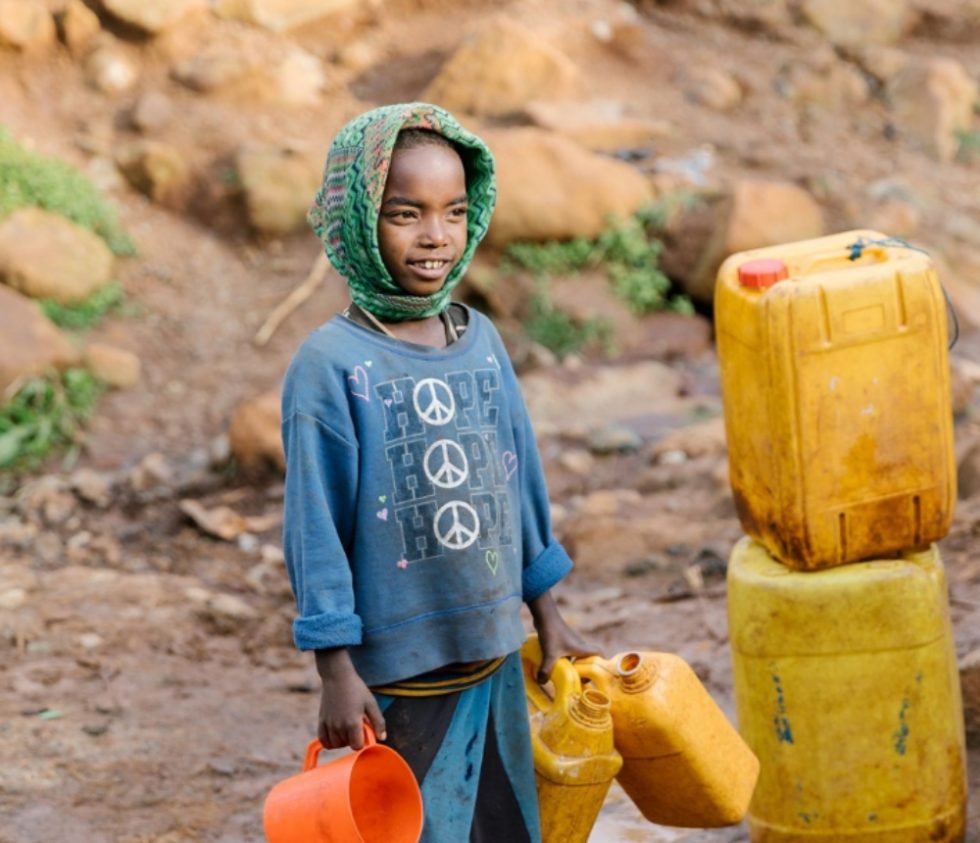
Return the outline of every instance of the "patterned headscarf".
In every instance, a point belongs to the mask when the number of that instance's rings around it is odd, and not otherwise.
[[[306,218],[323,244],[331,263],[347,281],[355,304],[377,316],[394,322],[436,315],[446,306],[452,290],[460,280],[489,225],[496,198],[494,161],[488,147],[477,137],[462,127],[447,111],[430,104],[414,103],[378,107],[352,120],[337,133],[328,152],[322,185]],[[379,248],[377,228],[381,203],[397,133],[410,128],[432,130],[453,142],[461,153],[466,173],[468,201],[467,244],[459,262],[452,268],[442,289],[428,296],[417,296],[405,292],[395,283],[383,262]]]

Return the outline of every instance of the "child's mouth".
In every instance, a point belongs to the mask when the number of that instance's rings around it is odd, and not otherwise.
[[[428,280],[433,280],[441,278],[447,269],[451,265],[450,261],[442,259],[429,259],[418,261],[410,261],[408,264],[414,273],[419,276]]]

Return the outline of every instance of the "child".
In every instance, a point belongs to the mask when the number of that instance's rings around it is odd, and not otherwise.
[[[293,634],[299,649],[314,650],[322,687],[318,733],[326,747],[362,746],[365,717],[383,741],[403,754],[421,783],[425,810],[424,841],[538,841],[540,834],[519,648],[525,637],[519,610],[527,602],[545,654],[538,680],[545,681],[558,657],[595,654],[564,622],[548,590],[571,570],[571,559],[551,535],[548,496],[530,423],[505,348],[489,319],[449,299],[490,222],[496,194],[493,158],[484,143],[437,106],[416,103],[377,108],[351,121],[337,134],[328,153],[323,185],[308,216],[331,261],[348,283],[353,304],[308,337],[289,367],[283,392],[283,437],[287,460],[284,542],[287,564],[299,611]]]

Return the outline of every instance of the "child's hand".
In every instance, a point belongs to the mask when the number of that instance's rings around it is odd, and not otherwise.
[[[539,684],[544,684],[549,680],[555,664],[560,657],[584,657],[600,654],[600,648],[583,640],[578,633],[569,627],[561,616],[549,590],[528,604],[538,635],[543,657],[536,679]]]
[[[363,722],[366,717],[371,724],[379,741],[384,740],[386,736],[384,719],[373,695],[354,668],[345,648],[316,651],[317,669],[322,681],[321,700],[318,721],[318,738],[326,749],[336,749],[348,746],[356,750],[364,746],[364,731]]]

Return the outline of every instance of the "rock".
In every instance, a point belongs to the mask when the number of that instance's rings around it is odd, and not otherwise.
[[[42,50],[51,46],[55,39],[55,23],[44,3],[39,0],[0,0],[0,47],[6,47],[24,51]]]
[[[625,2],[619,2],[602,17],[589,22],[589,31],[592,37],[606,47],[619,58],[625,58],[629,60],[638,60],[649,54],[649,37],[641,15],[635,7]]]
[[[54,475],[45,475],[25,483],[17,492],[17,508],[23,516],[36,523],[55,526],[65,523],[76,512],[77,502],[66,481]]]
[[[789,62],[782,67],[776,81],[777,90],[787,99],[800,106],[815,106],[834,112],[846,111],[867,102],[870,97],[868,82],[862,72],[851,64],[841,60],[833,50],[818,50],[812,55],[800,61]]]
[[[61,216],[29,206],[14,212],[0,221],[0,281],[32,298],[50,298],[62,303],[71,303],[85,298],[112,280],[114,268],[114,255],[100,237]]]
[[[950,161],[959,150],[958,132],[968,130],[972,124],[974,104],[978,96],[978,84],[958,61],[947,58],[910,59],[886,86],[886,95],[892,106],[892,114],[899,132],[909,143],[941,161]]]
[[[213,0],[213,12],[220,17],[237,20],[252,24],[277,33],[296,28],[326,16],[342,12],[350,14],[363,5],[363,0]],[[373,5],[378,5],[381,0],[373,0]]]
[[[501,116],[518,112],[533,100],[575,98],[581,86],[580,74],[571,60],[558,49],[544,42],[520,22],[505,16],[498,16],[483,24],[448,60],[423,94],[421,99],[440,105],[453,112],[463,112],[481,116]]]
[[[558,458],[558,462],[561,467],[575,475],[582,477],[587,477],[591,475],[595,468],[596,461],[589,451],[582,449],[571,449],[563,450]]]
[[[100,42],[86,57],[84,69],[86,79],[90,85],[100,92],[112,96],[124,93],[132,89],[139,80],[139,68],[122,47],[104,35],[99,38]]]
[[[131,142],[123,146],[117,154],[117,164],[127,179],[134,187],[156,203],[174,209],[180,209],[186,205],[191,188],[191,171],[181,151],[174,147],[159,141],[144,139]]]
[[[957,481],[959,498],[966,499],[980,493],[980,443],[976,443],[964,454],[959,463]]]
[[[861,69],[870,75],[880,84],[886,84],[897,75],[909,59],[908,55],[899,49],[879,46],[869,46],[853,49],[853,55]]]
[[[980,649],[975,649],[960,660],[959,665],[960,681],[964,707],[964,718],[966,730],[967,743],[971,748],[980,746]]]
[[[679,83],[685,95],[690,101],[717,111],[730,111],[740,104],[743,97],[742,88],[731,74],[710,65],[685,69],[680,76]]]
[[[915,24],[917,17],[909,0],[803,0],[801,12],[804,19],[824,35],[835,45],[841,47],[859,47],[870,44],[887,45],[897,43]]]
[[[128,479],[133,490],[137,492],[146,492],[154,489],[171,485],[174,481],[174,471],[164,455],[158,452],[154,452],[147,455],[130,471]]]
[[[591,100],[583,102],[569,101],[533,101],[524,110],[534,125],[568,137],[588,149],[607,152],[626,149],[647,148],[656,140],[672,134],[674,128],[665,121],[629,116],[624,105],[616,100]]]
[[[635,452],[642,446],[642,439],[634,430],[619,424],[614,423],[594,430],[588,436],[587,443],[590,450],[593,454],[603,455],[614,454],[623,454]]]
[[[379,49],[366,41],[359,40],[344,45],[337,53],[335,58],[337,65],[353,74],[360,74],[378,62],[381,57]]]
[[[191,15],[206,13],[208,8],[207,0],[101,0],[104,9],[118,19],[151,35],[157,35],[176,26]]]
[[[249,221],[256,230],[267,234],[282,235],[302,228],[305,224],[306,212],[312,197],[320,185],[320,168],[306,157],[288,150],[273,148],[245,148],[238,153],[236,164],[244,195]]]
[[[696,265],[689,276],[677,278],[686,293],[699,302],[712,303],[716,273],[724,259],[734,253],[766,246],[815,238],[825,233],[821,208],[807,191],[791,183],[748,180],[740,180],[722,201],[713,206],[715,224],[710,238],[706,244]]]
[[[627,164],[587,151],[568,139],[532,128],[486,130],[482,134],[497,160],[498,174],[498,203],[487,237],[488,243],[499,247],[514,240],[559,240],[577,237],[595,238],[609,226],[609,217],[628,218],[653,197],[651,189],[643,174]]]
[[[83,352],[83,364],[97,377],[111,387],[123,389],[132,387],[139,383],[141,372],[141,362],[138,356],[128,351],[103,343],[90,343]]]
[[[215,633],[228,635],[240,633],[258,618],[258,612],[242,599],[232,594],[218,594],[209,598],[205,606],[198,610],[197,614]]]
[[[64,8],[56,14],[56,21],[59,37],[73,55],[80,56],[85,53],[101,30],[101,26],[98,16],[86,6],[82,0],[69,0]]]
[[[112,476],[89,468],[83,468],[75,471],[68,478],[68,484],[79,498],[100,508],[105,508],[111,503],[114,483]]]
[[[160,91],[152,90],[141,95],[135,104],[130,115],[130,120],[134,128],[143,133],[154,133],[165,127],[173,121],[175,109],[172,100]]]
[[[285,471],[285,459],[281,439],[281,400],[278,392],[269,392],[239,404],[235,411],[229,430],[232,452],[238,464],[247,470],[254,470],[273,465],[280,471]]]
[[[68,338],[44,316],[35,302],[0,284],[0,395],[21,379],[39,375],[52,368],[63,369],[75,363],[78,355]]]
[[[683,454],[685,458],[694,459],[705,456],[718,456],[727,454],[724,420],[721,416],[681,428],[669,434],[655,444],[650,450],[651,461],[657,462],[661,461],[668,462],[675,458],[668,455],[679,453]]]

